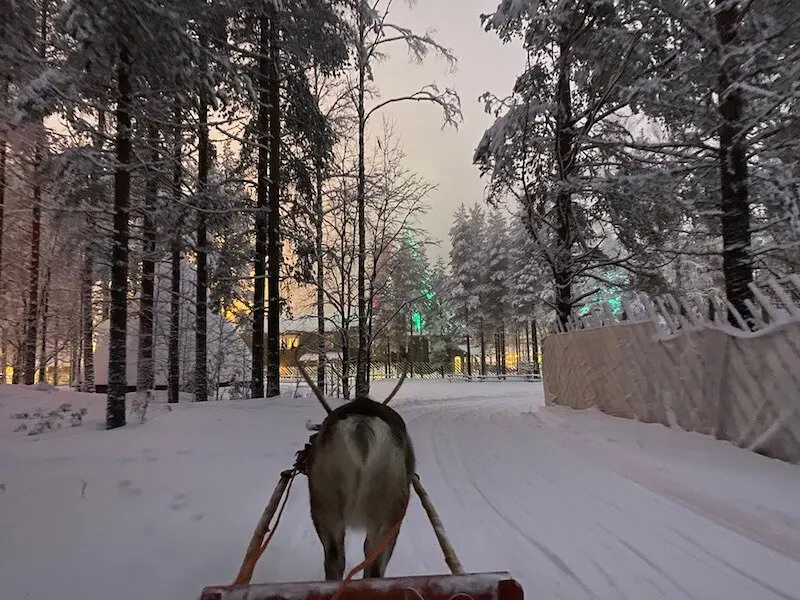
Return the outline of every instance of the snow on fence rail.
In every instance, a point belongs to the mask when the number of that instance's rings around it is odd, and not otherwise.
[[[752,332],[734,328],[728,322],[729,314],[740,323],[742,318],[722,297],[698,295],[679,299],[669,296],[653,299],[641,293],[625,300],[623,318],[616,317],[608,306],[594,305],[586,316],[572,320],[568,329],[543,340],[543,369],[546,401],[580,409],[595,406],[610,414],[710,434],[747,449],[792,462],[800,462],[800,277],[794,276],[753,287],[754,301],[748,308],[753,316]]]

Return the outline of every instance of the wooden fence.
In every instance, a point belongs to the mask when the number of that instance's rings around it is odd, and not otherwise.
[[[568,328],[543,340],[543,371],[546,402],[582,409],[595,406],[610,414],[710,434],[747,449],[792,462],[800,462],[800,276],[752,287],[755,300],[748,308],[754,317],[751,332],[735,328],[728,324],[729,314],[741,323],[741,316],[720,297],[700,295],[679,299],[669,296],[652,299],[641,293],[625,299],[623,317],[616,316],[608,305],[593,305],[584,317],[572,319]]]

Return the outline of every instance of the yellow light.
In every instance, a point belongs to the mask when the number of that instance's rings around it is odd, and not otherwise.
[[[506,363],[507,368],[516,369],[519,359],[518,353],[506,353],[505,357]]]

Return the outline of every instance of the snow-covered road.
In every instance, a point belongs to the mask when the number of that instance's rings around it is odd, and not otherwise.
[[[420,474],[441,515],[459,557],[468,571],[509,570],[522,584],[530,600],[563,598],[757,600],[800,598],[800,467],[761,457],[702,436],[605,416],[595,411],[573,412],[558,408],[543,409],[541,385],[526,383],[460,383],[411,381],[404,386],[394,406],[406,417],[416,448]],[[45,435],[39,440],[10,433],[8,414],[29,403],[84,402],[99,422],[103,406],[96,398],[55,392],[46,401],[30,391],[26,400],[0,388],[0,539],[0,597],[67,600],[134,599],[174,600],[196,597],[202,585],[228,582],[236,572],[246,543],[277,477],[307,436],[302,424],[322,413],[308,398],[183,406],[122,432],[97,431],[95,424]],[[298,480],[277,533],[255,573],[254,581],[306,580],[322,577],[322,552],[308,516],[305,480]],[[445,572],[446,568],[422,508],[413,500],[388,575]],[[359,562],[361,540],[354,534],[348,541],[348,565]],[[388,388],[375,384],[377,398]]]
[[[506,568],[520,578],[530,598],[672,598],[745,599],[800,598],[800,469],[754,455],[704,437],[608,417],[592,410],[583,414],[554,408],[531,414],[523,395],[474,399],[415,406],[409,413],[426,483],[441,506],[456,547],[467,570]],[[426,545],[423,517],[414,513],[411,530],[402,549],[403,563],[414,561],[415,549]],[[435,569],[437,557],[426,550],[419,564],[427,570]]]

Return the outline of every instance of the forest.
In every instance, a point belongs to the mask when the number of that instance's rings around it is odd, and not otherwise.
[[[214,399],[223,379],[251,399],[279,395],[298,315],[304,315],[302,359],[314,362],[321,387],[331,367],[345,396],[367,394],[380,369],[415,361],[414,338],[425,338],[426,360],[444,375],[465,347],[470,371],[474,352],[484,373],[488,354],[505,370],[508,350],[516,345],[515,362],[537,363],[537,338],[563,326],[589,303],[631,292],[723,295],[732,327],[747,329],[753,322],[752,285],[795,275],[800,261],[800,17],[793,0],[501,0],[493,11],[474,17],[498,42],[517,45],[526,61],[511,90],[489,90],[478,100],[432,82],[399,96],[382,96],[373,76],[387,56],[407,52],[411,61],[460,59],[434,36],[397,23],[394,0],[0,0],[0,366],[4,383],[70,385],[92,393],[103,375],[109,429],[126,425],[130,391],[143,394],[163,384],[170,402]],[[464,102],[481,102],[494,122],[474,144],[473,162],[486,184],[485,198],[460,198],[448,241],[449,260],[431,258],[437,242],[425,231],[434,183],[408,167],[402,137],[382,109],[401,102],[440,114],[443,127],[458,127]]]

